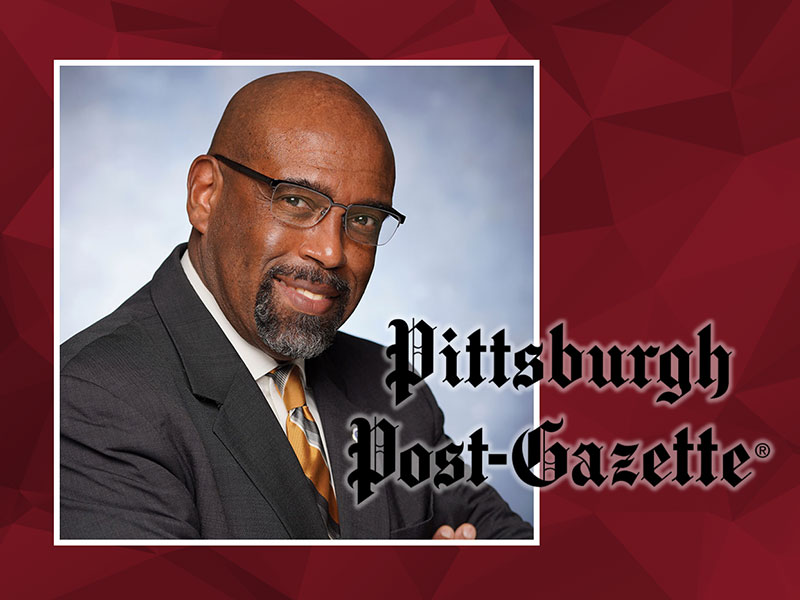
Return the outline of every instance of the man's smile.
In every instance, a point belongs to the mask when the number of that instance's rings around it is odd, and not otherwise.
[[[276,283],[275,288],[283,299],[295,310],[304,313],[317,316],[325,314],[336,304],[340,294],[334,287],[323,284],[312,283],[306,280],[277,276],[273,279]]]

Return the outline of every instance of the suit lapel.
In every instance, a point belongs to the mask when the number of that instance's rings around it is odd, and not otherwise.
[[[214,432],[232,455],[277,514],[291,536],[295,538],[327,538],[327,532],[319,516],[312,490],[280,426],[268,407],[260,390],[243,364],[241,370],[234,381],[220,410],[219,416],[214,426]]]
[[[345,384],[339,377],[335,368],[324,354],[321,358],[306,362],[307,378],[323,424],[331,471],[333,476],[339,509],[340,526],[343,538],[357,538],[388,539],[390,535],[390,516],[386,493],[377,493],[371,500],[356,507],[355,493],[346,480],[353,467],[352,460],[347,453],[347,449],[353,441],[351,421],[356,416],[365,412],[349,400]]]
[[[234,349],[189,283],[180,264],[180,258],[186,244],[176,248],[155,274],[151,288],[153,301],[182,361],[192,392],[197,396],[211,400],[220,406],[219,414],[213,428],[214,433],[231,454],[278,516],[291,538],[324,538],[328,535],[321,519],[307,517],[318,513],[312,490],[280,426],[274,417],[259,388]]]

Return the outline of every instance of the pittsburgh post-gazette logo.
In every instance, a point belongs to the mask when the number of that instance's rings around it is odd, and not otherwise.
[[[739,440],[724,447],[717,441],[712,423],[693,432],[687,424],[670,433],[669,438],[644,447],[641,441],[617,441],[607,444],[588,439],[571,448],[556,439],[566,426],[566,418],[548,419],[516,437],[509,453],[490,451],[482,427],[475,430],[464,443],[451,442],[433,449],[416,442],[403,447],[399,427],[392,422],[391,415],[371,415],[353,419],[353,442],[347,450],[355,466],[348,476],[348,484],[355,489],[358,504],[367,500],[381,484],[393,478],[412,489],[426,482],[438,488],[461,484],[478,486],[488,479],[486,468],[510,464],[517,477],[529,486],[544,488],[566,479],[578,487],[628,486],[645,485],[655,488],[670,483],[679,487],[724,485],[735,489],[752,475],[751,459],[765,459],[772,453],[769,443],[763,439],[749,445]],[[662,351],[662,344],[637,344],[631,348],[593,346],[583,349],[566,340],[566,325],[559,322],[549,329],[549,352],[544,360],[545,343],[512,349],[502,328],[487,339],[479,328],[467,336],[462,349],[458,334],[450,327],[437,336],[436,329],[423,320],[393,320],[390,324],[395,333],[395,342],[386,349],[392,366],[384,381],[393,392],[395,407],[413,399],[415,388],[436,372],[437,362],[444,382],[452,387],[492,385],[499,388],[509,384],[516,389],[528,388],[540,381],[564,390],[579,382],[598,389],[631,387],[643,392],[653,389],[653,406],[676,407],[697,388],[706,394],[706,401],[723,401],[730,390],[732,350],[714,342],[711,322],[697,330],[695,344],[689,349],[678,341]],[[464,352],[468,366],[466,372],[459,371],[459,355]],[[481,367],[487,357],[491,359],[492,373],[483,373]],[[509,358],[515,367],[506,369]],[[540,464],[542,477],[535,473]]]

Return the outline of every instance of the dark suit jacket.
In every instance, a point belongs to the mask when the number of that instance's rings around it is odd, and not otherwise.
[[[61,538],[327,538],[326,530],[317,510],[312,491],[286,438],[255,381],[189,283],[179,262],[185,245],[177,247],[148,283],[113,313],[64,343],[61,349]],[[430,538],[440,524],[474,523],[481,537],[532,537],[531,527],[514,514],[492,488],[463,485],[438,494],[425,484],[412,490],[395,481],[376,488],[374,497],[357,507],[345,477],[355,467],[346,451],[352,440],[352,416],[379,414],[401,425],[401,444],[417,441],[431,448],[444,441],[442,413],[426,387],[396,409],[382,382],[388,368],[380,346],[342,333],[322,356],[306,362],[306,375],[323,422],[338,499],[342,538]]]

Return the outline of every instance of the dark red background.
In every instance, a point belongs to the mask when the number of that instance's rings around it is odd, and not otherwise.
[[[385,5],[375,0],[339,3],[316,0],[260,2],[53,0],[5,5],[0,28],[2,163],[2,306],[0,312],[3,372],[0,486],[0,562],[2,594],[8,597],[129,597],[178,593],[192,597],[317,597],[337,589],[349,596],[420,598],[490,595],[528,589],[532,595],[651,598],[786,598],[800,595],[800,420],[797,416],[800,350],[800,208],[800,2],[784,0],[658,0],[571,0],[555,2],[436,0]],[[589,435],[601,441],[666,438],[682,423],[698,428],[712,422],[722,443],[768,441],[773,453],[740,490],[581,490],[563,484],[542,494],[540,548],[55,548],[52,543],[53,152],[52,143],[53,64],[57,58],[541,58],[541,324],[567,320],[569,335],[576,343],[692,340],[699,326],[713,318],[716,336],[735,351],[733,390],[722,402],[709,403],[697,392],[672,409],[653,406],[652,393],[598,393],[581,386],[564,393],[543,386],[541,416],[567,415],[564,443]]]

